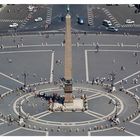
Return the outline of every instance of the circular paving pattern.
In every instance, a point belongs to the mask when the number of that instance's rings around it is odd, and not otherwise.
[[[112,93],[108,93],[106,89],[106,86],[85,84],[80,85],[76,84],[74,84],[73,89],[73,94],[77,98],[84,94],[88,95],[87,96],[86,105],[87,103],[87,110],[83,111],[68,111],[60,112],[62,111],[53,112],[48,110],[48,101],[47,101],[35,96],[35,94],[41,92],[46,94],[49,95],[57,92],[57,93],[61,95],[65,93],[63,93],[63,89],[58,86],[55,86],[51,84],[47,84],[43,83],[45,84],[40,84],[36,85],[37,90],[35,91],[37,92],[26,93],[19,90],[15,91],[11,91],[3,94],[2,98],[13,98],[13,101],[11,106],[9,106],[13,109],[10,111],[11,115],[15,118],[18,118],[19,114],[19,110],[21,112],[20,115],[24,118],[25,122],[25,126],[23,127],[27,127],[31,129],[35,129],[36,127],[37,126],[45,131],[46,127],[51,128],[54,126],[71,128],[74,127],[80,128],[82,127],[86,128],[90,126],[93,129],[106,129],[107,127],[111,127],[116,126],[115,123],[110,123],[108,120],[110,117],[115,115],[116,111],[121,123],[124,123],[124,121],[129,121],[135,118],[138,114],[138,100],[134,97],[133,93],[132,93],[125,91],[119,91]],[[118,103],[116,107],[114,103],[109,102],[114,100]],[[134,103],[133,107],[130,108],[128,103]],[[5,120],[8,113],[9,115],[9,111],[2,115],[5,116]],[[79,93],[79,90],[83,91]],[[19,108],[20,105],[20,110]]]

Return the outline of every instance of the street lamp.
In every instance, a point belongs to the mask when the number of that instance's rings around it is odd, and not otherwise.
[[[115,79],[116,73],[115,74],[112,70],[112,73],[108,74],[111,76],[111,91],[115,91],[114,83]]]
[[[118,115],[116,114],[118,114],[117,110],[118,112],[117,107],[118,109],[118,104],[116,100],[115,101],[115,109],[116,107],[115,113],[115,117],[116,119]]]
[[[24,89],[27,85],[27,79],[28,73],[23,72],[25,73],[22,74],[24,81]]]
[[[19,102],[18,106],[19,112],[19,121],[21,118],[21,106],[22,106],[20,102]]]

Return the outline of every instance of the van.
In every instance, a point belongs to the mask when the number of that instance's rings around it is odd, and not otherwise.
[[[111,21],[107,20],[105,20],[101,23],[105,26],[108,27],[112,26],[112,25]]]

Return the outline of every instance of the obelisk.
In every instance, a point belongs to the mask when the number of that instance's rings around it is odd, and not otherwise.
[[[64,70],[65,85],[64,87],[65,99],[65,103],[71,103],[73,102],[72,93],[72,49],[71,34],[71,18],[70,14],[67,14],[66,17],[66,24],[65,39],[65,55]]]

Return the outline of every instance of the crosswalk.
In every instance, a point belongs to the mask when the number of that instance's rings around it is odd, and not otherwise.
[[[46,22],[48,25],[51,24],[52,12],[52,8],[48,7],[47,9],[47,13]]]
[[[123,24],[125,25],[121,25],[120,27],[140,27],[140,24]]]
[[[120,24],[114,16],[110,13],[108,9],[104,8],[101,8],[102,11],[103,9],[103,11],[112,22],[114,26],[119,27],[120,27]]]
[[[93,26],[93,17],[94,19],[93,14],[93,9],[92,8],[88,8],[87,10],[88,18],[88,24],[89,26]]]
[[[0,19],[0,22],[23,22],[25,20],[19,20],[13,19],[15,20],[5,19]]]

